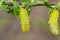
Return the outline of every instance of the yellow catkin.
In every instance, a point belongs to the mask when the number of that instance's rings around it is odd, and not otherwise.
[[[50,31],[54,34],[56,35],[59,34],[59,30],[58,23],[59,11],[55,9],[54,9],[50,15],[50,17],[48,23],[50,27]]]
[[[25,32],[29,32],[30,28],[29,22],[29,18],[27,10],[23,8],[20,8],[19,12],[20,11],[19,19],[20,18],[21,23],[22,27],[22,31]]]

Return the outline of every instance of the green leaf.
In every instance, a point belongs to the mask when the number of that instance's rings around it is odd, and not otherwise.
[[[6,5],[1,5],[0,8],[0,10],[4,10],[7,9],[8,6]]]
[[[35,0],[34,2],[30,2],[29,5],[29,6],[33,6],[41,4],[44,4],[44,1]]]
[[[0,10],[4,10],[9,6],[7,5],[2,4],[5,3],[3,2],[7,0],[0,0]]]
[[[51,9],[53,9],[53,8],[48,2],[44,2],[45,6]]]
[[[35,3],[40,0],[31,0],[31,3]]]
[[[13,11],[13,7],[12,6],[8,6],[6,10],[8,13],[9,14],[10,14],[14,15]]]
[[[20,6],[18,2],[14,1],[13,4],[13,6],[8,6],[7,9],[4,10],[8,12],[8,14],[12,14],[14,16],[18,17],[19,15],[19,6]]]
[[[56,4],[56,8],[60,8],[60,2]]]
[[[48,2],[48,0],[44,0],[44,2]]]
[[[34,3],[30,3],[33,5],[35,5],[44,4],[44,2],[42,1],[38,1]]]
[[[50,9],[49,11],[49,15],[52,13],[54,9]]]
[[[27,4],[30,5],[31,4],[31,0],[28,0]]]
[[[26,2],[28,0],[22,0],[22,2]]]
[[[27,0],[22,0],[22,4],[21,2],[23,8],[24,7],[27,5]]]
[[[29,16],[32,10],[32,6],[28,8],[28,14]]]
[[[0,7],[2,5],[5,0],[0,0]]]
[[[15,1],[17,0],[12,0]]]
[[[10,3],[8,2],[14,3],[12,2],[16,0],[5,0],[6,3]]]
[[[14,2],[13,5],[13,12],[16,17],[20,16],[19,15],[19,10],[20,6],[18,2]]]

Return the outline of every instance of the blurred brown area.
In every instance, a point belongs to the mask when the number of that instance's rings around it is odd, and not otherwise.
[[[48,22],[49,14],[48,16],[49,9],[44,6],[34,6],[30,15],[30,25],[31,29],[30,32],[27,32],[23,33],[21,29],[21,25],[19,23],[19,19],[14,16],[10,14],[8,14],[4,11],[0,11],[0,18],[1,18],[8,17],[6,18],[10,21],[9,22],[2,26],[0,26],[0,40],[60,40],[60,35],[53,35],[49,30]],[[49,0],[50,3],[56,3],[60,1],[60,0]],[[21,0],[19,0],[19,1],[20,1]]]

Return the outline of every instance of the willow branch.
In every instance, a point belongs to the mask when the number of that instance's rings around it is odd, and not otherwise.
[[[44,2],[42,1],[40,1],[36,3],[32,3],[33,6],[44,6]],[[6,5],[12,6],[13,5],[10,1],[10,3],[3,3]],[[51,3],[51,5],[56,5],[56,3]]]

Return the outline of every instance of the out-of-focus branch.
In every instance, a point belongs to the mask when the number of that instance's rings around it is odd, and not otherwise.
[[[41,1],[37,3],[32,3],[33,6],[44,6],[44,2]],[[10,1],[9,3],[3,3],[6,5],[12,6],[13,5]],[[49,3],[52,5],[56,5],[56,3]]]

